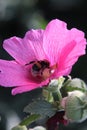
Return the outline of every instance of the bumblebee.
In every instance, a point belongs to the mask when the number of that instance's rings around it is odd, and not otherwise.
[[[41,78],[44,80],[50,76],[50,63],[46,60],[42,60],[38,61],[32,61],[29,63],[25,65],[27,65],[32,64],[31,70],[32,76],[36,77]]]
[[[48,78],[49,78],[53,71],[54,67],[55,66],[50,67],[50,63],[46,60],[42,60],[38,61],[32,61],[29,63],[25,65],[33,64],[32,65],[31,70],[32,76],[39,78],[43,78],[41,79],[44,80]]]
[[[49,68],[50,65],[48,61],[42,60],[44,61],[37,61],[33,63],[32,70],[35,71],[39,72],[40,70],[44,70],[45,68]]]

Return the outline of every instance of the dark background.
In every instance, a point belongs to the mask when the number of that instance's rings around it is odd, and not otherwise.
[[[87,0],[23,0],[0,0],[0,58],[3,59],[11,59],[11,57],[6,53],[2,47],[3,41],[3,40],[13,36],[23,37],[26,32],[27,31],[32,28],[34,29],[38,28],[42,28],[44,29],[47,23],[51,20],[57,18],[66,22],[67,22],[68,26],[69,29],[75,27],[85,32],[85,36],[87,39]],[[23,112],[23,109],[25,105],[26,105],[33,100],[32,99],[39,97],[39,94],[40,90],[36,90],[18,95],[14,96],[11,95],[11,88],[4,88],[0,87],[0,114],[2,119],[0,123],[0,130],[10,130],[11,127],[16,125],[25,115]],[[72,77],[77,77],[83,79],[86,83],[87,81],[87,55],[86,55],[82,57],[81,57],[77,63],[75,64],[71,73]],[[78,124],[70,124],[70,125],[66,127],[61,127],[60,125],[60,130],[71,130],[75,129],[80,130],[87,130],[87,120],[82,123]]]

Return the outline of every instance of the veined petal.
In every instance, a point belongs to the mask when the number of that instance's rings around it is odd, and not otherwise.
[[[29,30],[31,31],[26,32],[25,37],[30,40],[33,41],[40,41],[42,43],[43,34],[44,30],[40,29],[35,30],[33,29]]]
[[[25,85],[21,86],[16,86],[16,87],[12,89],[12,95],[20,94],[21,93],[33,90],[33,89],[40,88],[45,85],[47,85],[48,81],[47,79],[46,81],[44,81],[40,83],[36,84],[38,83],[31,83],[27,85],[23,86]]]
[[[32,31],[28,31],[23,39],[16,37],[15,36],[4,41],[4,42],[3,46],[6,51],[18,62],[21,64],[25,64],[31,62],[29,61],[33,61],[37,59],[38,57],[38,59],[42,59],[45,58],[45,54],[43,50],[42,43],[43,30],[30,30]]]
[[[67,33],[66,24],[66,23],[62,21],[55,19],[57,20],[52,20],[47,26],[44,32],[43,39],[43,44],[44,50],[51,62],[51,64],[53,64],[57,62],[61,51],[61,47],[62,49],[65,45],[65,42],[63,41],[65,38]]]
[[[35,83],[29,83],[28,85],[18,86],[12,89],[12,95],[14,95],[25,92],[30,91],[37,88],[41,88],[42,86],[47,85],[48,81],[49,82],[48,78],[47,80],[37,84],[38,83],[33,82]]]
[[[70,30],[67,29],[66,24],[66,23],[62,21],[55,19],[57,20],[52,20],[47,26],[44,32],[43,40],[43,44],[44,50],[47,55],[48,56],[50,61],[51,61],[51,64],[58,63],[62,54],[66,55],[65,52],[66,54],[66,50],[68,50],[68,45],[69,43],[73,43],[71,42],[74,41],[77,43],[75,48],[76,48],[74,52],[74,56],[77,56],[77,53],[81,53],[78,56],[78,57],[84,53],[85,53],[85,49],[84,49],[86,45],[86,42],[84,37],[84,33],[81,31],[75,28],[74,28]],[[82,48],[80,51],[81,46]],[[70,44],[70,45],[71,47],[72,45]],[[78,45],[78,49],[77,47]]]
[[[0,85],[3,86],[8,87],[12,87],[22,85],[26,85],[30,84],[30,79],[28,77],[28,71],[23,67],[25,66],[22,66],[14,61],[12,61],[0,60]],[[32,80],[31,82],[33,82]]]
[[[61,52],[61,53],[58,63],[57,75],[56,76],[68,75],[70,72],[72,68],[72,67],[78,59],[80,56],[85,54],[86,42],[84,38],[83,40],[79,42],[73,41],[66,45]]]
[[[34,53],[32,53],[28,50],[30,50],[28,47],[27,42],[26,44],[22,41],[24,40],[20,38],[13,36],[15,37],[8,38],[10,39],[5,40],[3,46],[4,48],[15,60],[21,64],[27,64],[25,63],[29,62],[30,59],[35,59],[35,57]]]
[[[44,30],[38,29],[40,30],[35,30],[31,29],[33,30],[29,31],[25,34],[24,41],[27,45],[28,43],[28,48],[30,48],[30,51],[34,53],[37,60],[40,60],[47,59],[45,52],[44,54],[43,45],[43,34]]]
[[[18,94],[32,90],[36,88],[38,88],[37,84],[28,84],[30,85],[22,86],[18,86],[12,89],[12,95],[14,95]]]

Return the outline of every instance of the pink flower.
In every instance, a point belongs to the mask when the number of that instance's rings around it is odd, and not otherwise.
[[[85,54],[86,43],[86,39],[84,37],[84,33],[75,28],[68,30],[66,26],[66,23],[57,19],[53,20],[47,25],[45,30],[40,29],[36,30],[31,30],[26,33],[24,37],[25,38],[19,38],[15,36],[8,39],[4,41],[3,48],[15,59],[11,61],[4,60],[0,60],[0,84],[1,86],[10,87],[16,87],[12,89],[12,94],[15,95],[15,94],[25,92],[45,85],[50,82],[48,81],[54,78],[58,78],[60,76],[64,76],[69,74],[72,68],[72,67],[81,55]]]
[[[64,125],[68,125],[69,121],[64,119],[64,117],[63,117],[65,113],[64,111],[59,111],[61,112],[58,112],[52,117],[48,119],[46,123],[47,129],[48,130],[58,130],[59,126],[60,123]]]

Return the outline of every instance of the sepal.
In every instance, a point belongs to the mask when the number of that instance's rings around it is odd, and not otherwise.
[[[62,94],[63,96],[67,96],[69,91],[70,92],[77,90],[84,92],[86,92],[87,94],[87,87],[84,81],[78,78],[72,78],[74,79],[70,78],[67,80],[66,81],[63,85],[61,89]]]
[[[68,96],[62,99],[61,106],[64,108],[65,112],[65,118],[68,120],[76,122],[80,122],[86,119],[87,117],[87,97],[86,93],[85,93],[81,91],[76,90],[72,92],[70,92],[69,91]]]

